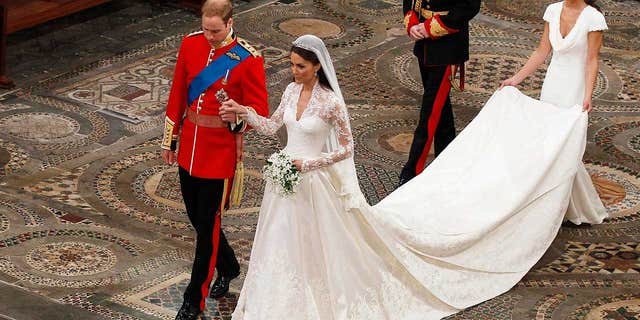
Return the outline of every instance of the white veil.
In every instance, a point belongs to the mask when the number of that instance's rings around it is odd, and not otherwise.
[[[356,208],[362,205],[367,205],[366,200],[359,187],[355,164],[353,156],[335,163],[329,167],[336,188],[339,193],[346,201],[346,207],[349,209]],[[346,107],[338,82],[335,70],[329,53],[323,41],[315,35],[302,35],[293,42],[294,46],[313,52],[317,57],[322,67],[322,70],[328,80],[331,88],[341,103]],[[338,150],[340,146],[335,128],[332,128],[327,140],[325,148],[327,152],[332,152]]]

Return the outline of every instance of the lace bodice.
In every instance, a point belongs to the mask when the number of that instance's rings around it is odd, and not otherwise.
[[[352,156],[354,148],[348,113],[346,107],[336,96],[332,91],[321,87],[317,82],[314,87],[308,105],[298,121],[296,118],[297,104],[303,85],[295,83],[290,83],[283,94],[279,107],[269,119],[258,115],[254,112],[249,112],[246,119],[251,126],[262,134],[273,135],[284,124],[287,129],[287,145],[284,150],[295,159],[303,160],[302,173],[328,165]],[[332,129],[335,130],[340,147],[335,151],[328,153],[322,152]]]

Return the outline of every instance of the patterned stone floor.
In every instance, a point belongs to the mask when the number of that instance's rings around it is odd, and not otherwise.
[[[158,147],[163,112],[180,38],[200,25],[197,15],[163,1],[119,0],[9,36],[8,72],[19,86],[0,95],[0,297],[21,288],[27,298],[0,302],[0,319],[43,319],[29,316],[25,306],[35,305],[38,298],[63,307],[62,312],[48,314],[47,319],[71,319],[74,312],[86,312],[77,319],[173,319],[188,278],[194,236],[179,196],[176,169],[162,165]],[[610,30],[605,33],[585,162],[611,217],[599,227],[564,225],[553,245],[529,274],[508,293],[448,318],[453,319],[640,319],[640,68],[640,2],[632,0],[602,0]],[[350,109],[356,142],[356,160],[362,187],[371,203],[375,203],[395,188],[399,170],[406,157],[417,115],[421,86],[410,44],[402,29],[399,0],[254,0],[236,3],[236,32],[254,43],[265,57],[271,104],[275,104],[290,78],[287,59],[290,43],[299,33],[316,32],[324,37],[335,59],[341,83]],[[471,120],[501,81],[523,64],[538,42],[546,0],[486,0],[471,27],[471,59],[468,65],[468,91],[453,96],[456,127],[460,130]],[[259,172],[266,156],[281,147],[278,139],[250,134],[247,138],[248,183],[244,203],[225,217],[225,229],[246,270],[263,186]],[[242,281],[235,280],[230,294],[218,301],[209,301],[207,319],[229,319]],[[545,72],[541,69],[521,86],[525,93],[537,96]]]

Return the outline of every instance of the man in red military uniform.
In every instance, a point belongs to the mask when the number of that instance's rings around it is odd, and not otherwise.
[[[405,27],[409,37],[416,42],[413,51],[418,60],[424,90],[419,120],[414,136],[408,160],[400,175],[400,184],[403,184],[422,172],[425,166],[428,153],[433,142],[436,156],[455,138],[454,118],[449,95],[456,71],[460,71],[460,89],[463,89],[464,73],[464,64],[469,58],[469,21],[479,12],[481,0],[403,0],[403,10]]]
[[[197,319],[203,312],[214,272],[217,268],[218,275],[211,289],[211,295],[215,298],[223,296],[228,290],[230,281],[241,273],[239,264],[220,227],[220,216],[227,206],[236,167],[241,154],[241,140],[238,136],[247,126],[233,114],[219,114],[219,108],[224,99],[232,99],[255,110],[259,115],[268,116],[268,103],[263,62],[256,50],[233,34],[232,6],[229,0],[206,0],[202,7],[202,31],[196,32],[185,37],[180,47],[166,113],[162,155],[165,163],[172,164],[176,161],[176,148],[179,141],[177,156],[181,189],[188,216],[197,234],[195,255],[190,282],[184,293],[184,302],[175,320]]]

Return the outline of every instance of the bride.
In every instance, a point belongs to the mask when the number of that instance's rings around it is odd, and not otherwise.
[[[369,206],[359,188],[353,160],[353,143],[348,114],[327,49],[318,37],[306,35],[295,40],[291,52],[291,67],[295,81],[286,88],[279,106],[270,118],[264,118],[230,100],[223,105],[222,112],[235,112],[261,133],[274,134],[283,124],[287,127],[288,139],[286,151],[304,176],[294,195],[283,198],[266,187],[246,278],[232,319],[294,319],[298,320],[387,319],[440,319],[505,292],[515,285],[540,258],[554,239],[568,205],[573,180],[584,152],[587,123],[586,114],[576,107],[563,109],[526,97],[513,87],[503,88],[494,94],[480,113],[434,162],[420,175],[401,187],[375,206]]]

